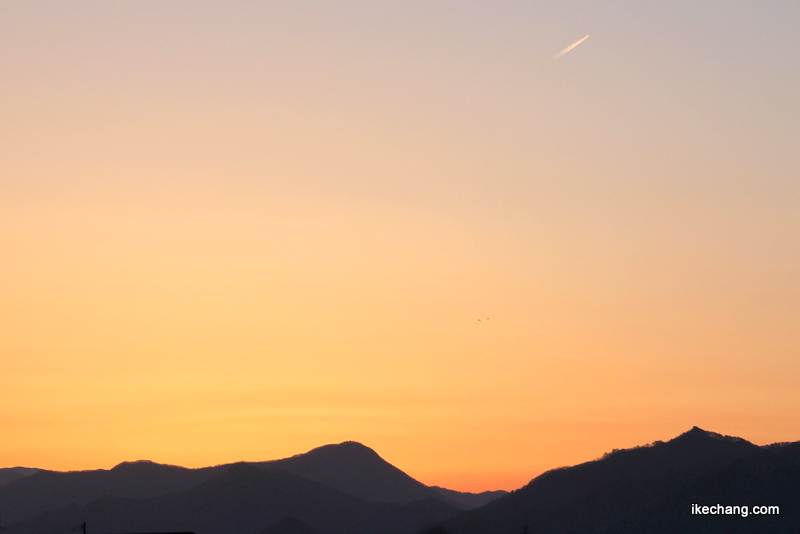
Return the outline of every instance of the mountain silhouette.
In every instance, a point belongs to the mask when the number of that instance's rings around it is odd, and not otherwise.
[[[527,485],[478,509],[463,513],[443,523],[442,530],[455,534],[493,534],[522,532],[527,523],[531,533],[565,534],[582,532],[602,534],[698,533],[781,533],[798,532],[800,523],[800,443],[759,447],[742,439],[723,436],[696,427],[672,440],[626,450],[614,451],[597,460],[572,467],[552,470],[534,479]],[[780,516],[692,515],[692,504],[707,505],[780,505]]]
[[[286,471],[327,486],[335,488],[368,501],[393,502],[403,504],[417,500],[439,496],[436,491],[416,480],[383,459],[373,450],[357,442],[348,441],[340,444],[323,446],[289,458],[256,464],[262,469]]]
[[[503,490],[485,491],[480,493],[460,492],[437,486],[429,486],[441,497],[437,497],[455,504],[464,510],[468,510],[480,507],[508,493],[509,492]]]
[[[36,473],[40,469],[21,467],[15,467],[11,468],[0,468],[0,486],[7,484],[14,481]]]
[[[233,469],[240,469],[242,464],[232,464],[196,469],[165,465],[144,461],[122,463],[109,470],[59,472],[42,470],[0,486],[0,515],[6,523],[19,522],[43,512],[59,510],[72,505],[84,506],[102,497],[137,498],[159,497],[192,489]],[[324,446],[287,459],[251,464],[264,471],[279,471],[288,472],[368,501],[404,504],[425,499],[443,501],[462,510],[476,507],[506,492],[488,492],[478,495],[427,487],[384,460],[372,449],[355,442],[346,442],[341,444]]]
[[[319,483],[348,493],[369,501],[390,502],[403,504],[423,499],[434,499],[446,501],[464,510],[478,507],[506,493],[505,491],[489,491],[478,494],[459,492],[443,488],[426,486],[384,460],[373,450],[357,442],[348,441],[339,444],[323,446],[293,457],[256,464],[262,469],[287,471]]]
[[[39,470],[34,474],[18,479],[0,487],[0,515],[6,523],[12,523],[48,510],[55,510],[71,505],[85,505],[103,496],[138,498],[158,496],[191,488],[224,472],[225,466],[194,469],[159,464],[147,461],[123,462],[109,470],[62,472]]]
[[[390,532],[415,532],[457,514],[459,509],[449,504],[431,499],[404,504],[371,502],[283,471],[261,470],[251,464],[231,464],[225,473],[189,490],[163,496],[136,499],[104,496],[85,506],[72,506],[10,525],[16,534],[55,534],[84,521],[96,532],[142,532],[193,531],[199,534],[250,534],[267,529],[290,516],[321,533],[357,532],[364,534],[376,534]]]

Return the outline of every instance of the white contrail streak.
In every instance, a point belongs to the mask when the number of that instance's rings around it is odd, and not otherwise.
[[[580,44],[587,39],[590,35],[586,35],[586,36],[582,38],[576,42],[572,44],[555,55],[553,59],[560,57],[579,45]]]

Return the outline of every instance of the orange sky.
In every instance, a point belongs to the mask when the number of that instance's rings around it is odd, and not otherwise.
[[[275,459],[344,440],[359,440],[422,482],[466,490],[514,489],[546,469],[593,459],[611,450],[671,438],[695,425],[762,444],[800,439],[800,173],[800,44],[791,24],[800,8],[688,2],[665,8],[589,3],[416,3],[247,4],[54,2],[43,5],[5,3],[0,9],[0,243],[0,467],[20,465],[61,470],[103,468],[139,458],[194,467],[243,460]],[[593,37],[557,59],[552,56],[587,34]]]

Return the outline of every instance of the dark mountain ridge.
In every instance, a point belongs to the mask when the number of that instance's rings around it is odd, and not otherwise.
[[[148,461],[122,462],[110,470],[63,472],[39,470],[34,474],[20,478],[0,487],[0,517],[7,523],[19,522],[43,512],[59,510],[72,505],[84,506],[104,496],[134,499],[160,497],[194,488],[242,465],[232,464],[195,469],[159,464]],[[476,507],[504,492],[488,492],[484,494],[473,494],[429,488],[384,460],[372,449],[355,442],[347,442],[337,445],[329,445],[286,459],[251,464],[261,470],[273,472],[287,472],[369,501],[404,504],[425,499],[434,499],[446,502],[462,510]]]
[[[33,468],[21,467],[6,468],[0,468],[0,486],[31,475],[39,471],[39,469]]]
[[[384,460],[373,450],[357,442],[348,441],[337,445],[326,445],[289,458],[254,464],[262,469],[286,471],[321,484],[343,491],[369,501],[390,502],[403,504],[417,500],[437,497],[438,493]]]
[[[459,509],[451,505],[431,499],[404,504],[371,502],[283,471],[262,470],[250,464],[231,464],[226,472],[191,489],[163,496],[136,499],[104,496],[85,506],[72,506],[11,525],[14,534],[55,534],[84,521],[96,532],[144,532],[191,531],[201,534],[255,533],[291,517],[319,532],[328,533],[356,532],[366,534],[418,531],[458,513]]]
[[[357,442],[349,441],[336,445],[326,445],[312,450],[306,453],[284,459],[257,463],[259,468],[267,470],[283,470],[313,481],[345,492],[369,501],[390,502],[403,504],[424,499],[436,499],[448,502],[464,510],[480,507],[494,499],[507,493],[503,491],[489,491],[476,494],[451,490],[444,488],[427,486],[416,480],[386,461],[373,450]]]
[[[571,467],[546,472],[523,487],[478,509],[463,513],[445,522],[443,528],[454,534],[493,534],[521,532],[526,523],[533,532],[564,533],[617,533],[621,534],[734,532],[797,532],[800,528],[800,443],[760,447],[741,439],[725,436],[695,428],[671,440],[625,450],[616,450],[597,460]],[[743,518],[691,514],[691,504],[710,505],[780,505],[781,515]]]
[[[103,496],[112,496],[126,498],[140,498],[160,496],[175,492],[189,489],[224,472],[225,466],[196,469],[190,469],[144,461],[122,463],[109,470],[62,472],[41,470],[31,475],[0,486],[0,517],[10,523],[34,516],[44,511],[55,510],[71,505],[85,505]]]

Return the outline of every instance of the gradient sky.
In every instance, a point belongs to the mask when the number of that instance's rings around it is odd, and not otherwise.
[[[192,467],[285,457],[328,443],[357,439],[422,482],[471,491],[518,487],[546,469],[594,459],[609,450],[669,439],[695,425],[762,443],[800,440],[800,12],[798,2],[715,1],[627,2],[554,1],[530,2],[26,2],[0,0],[0,463],[66,470],[108,467],[140,458]],[[557,59],[555,54],[589,33],[592,37]]]

